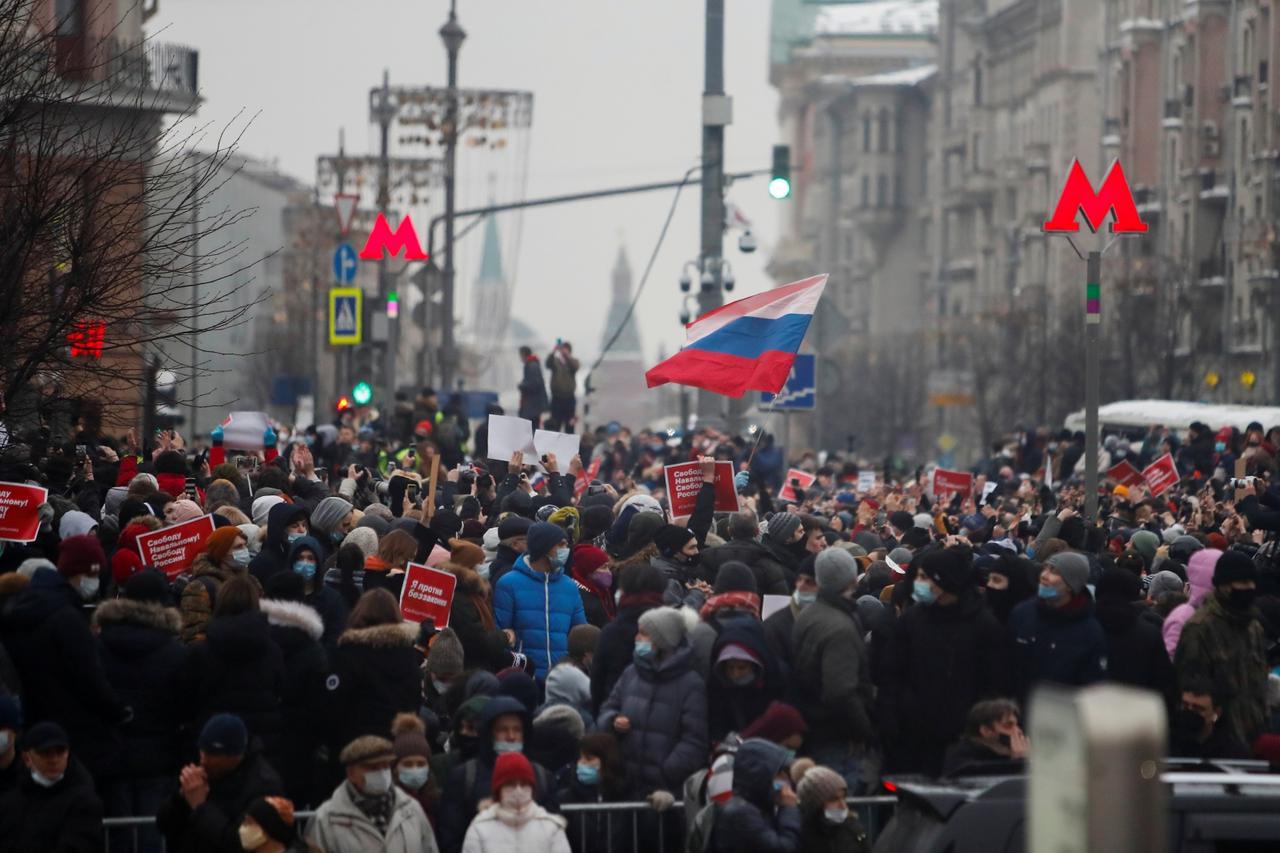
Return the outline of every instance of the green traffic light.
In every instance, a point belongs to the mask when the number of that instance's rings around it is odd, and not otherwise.
[[[358,405],[363,406],[368,404],[371,400],[373,395],[373,391],[371,385],[367,382],[362,381],[356,384],[353,389],[352,394],[353,401]]]
[[[789,181],[784,178],[774,178],[769,182],[768,191],[771,197],[779,200],[787,198],[791,192],[791,186]]]
[[[772,152],[772,160],[771,179],[768,185],[769,196],[777,200],[785,199],[791,195],[791,183],[790,150],[788,145],[774,145]]]

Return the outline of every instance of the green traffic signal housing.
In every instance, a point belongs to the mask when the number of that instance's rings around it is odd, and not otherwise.
[[[352,399],[355,404],[361,406],[368,405],[373,397],[373,390],[369,382],[361,381],[354,386],[352,392]]]
[[[791,181],[790,150],[788,145],[774,145],[772,151],[772,162],[771,177],[768,187],[768,192],[772,198],[779,200],[789,197],[791,193]]]

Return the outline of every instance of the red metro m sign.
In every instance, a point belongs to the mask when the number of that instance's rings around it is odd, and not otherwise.
[[[1120,161],[1114,161],[1104,177],[1100,188],[1095,191],[1078,159],[1072,162],[1066,182],[1051,218],[1042,225],[1045,233],[1075,233],[1080,230],[1076,214],[1083,212],[1087,226],[1096,234],[1109,213],[1115,214],[1109,230],[1116,234],[1139,234],[1148,232],[1148,225],[1141,219]]]
[[[380,212],[377,216],[374,226],[359,256],[362,260],[382,260],[384,249],[393,257],[397,257],[403,252],[405,261],[424,261],[429,258],[424,251],[410,217],[405,216],[398,227],[393,232],[384,214]]]

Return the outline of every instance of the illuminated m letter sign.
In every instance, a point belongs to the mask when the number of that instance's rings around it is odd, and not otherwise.
[[[1120,162],[1114,161],[1104,177],[1100,189],[1095,191],[1078,160],[1074,160],[1072,164],[1064,187],[1052,216],[1043,226],[1044,231],[1050,233],[1074,233],[1080,231],[1076,216],[1081,211],[1090,229],[1095,232],[1101,227],[1109,212],[1115,215],[1110,227],[1111,233],[1124,234],[1147,233],[1148,225],[1141,219]]]
[[[384,214],[380,212],[364,247],[359,254],[359,259],[370,260],[382,260],[384,248],[394,257],[404,252],[404,259],[408,261],[426,261],[428,256],[423,250],[410,218],[405,216],[396,230],[392,232]]]

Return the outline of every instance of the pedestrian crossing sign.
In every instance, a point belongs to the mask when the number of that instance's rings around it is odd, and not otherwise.
[[[329,293],[329,342],[331,346],[352,345],[362,344],[362,291],[358,288],[330,288]]]

